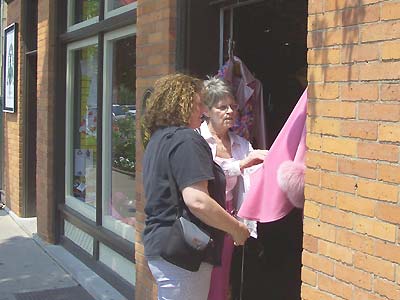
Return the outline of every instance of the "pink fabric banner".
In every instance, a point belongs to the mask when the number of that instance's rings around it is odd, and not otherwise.
[[[294,207],[288,200],[284,192],[279,188],[277,178],[277,171],[282,162],[289,160],[293,161],[303,157],[306,149],[305,140],[306,133],[305,129],[307,98],[307,88],[300,98],[294,109],[271,147],[269,152],[261,168],[252,174],[250,178],[251,185],[249,190],[239,211],[238,215],[243,218],[254,220],[261,222],[269,222],[281,219],[289,213]]]

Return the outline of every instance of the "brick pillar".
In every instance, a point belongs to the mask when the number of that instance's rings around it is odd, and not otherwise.
[[[400,299],[400,187],[400,81],[400,1],[340,0],[331,1],[309,0],[308,64],[309,96],[307,127],[307,163],[304,220],[304,243],[302,281],[302,299],[312,300],[331,299]]]
[[[56,1],[50,0],[38,0],[38,43],[37,66],[37,169],[36,177],[37,203],[37,219],[38,233],[40,237],[49,242],[54,243],[55,241],[54,223],[55,207],[54,191],[53,152],[53,126],[55,93],[54,89],[55,77],[55,11]]]
[[[4,145],[2,145],[4,153],[4,186],[6,202],[7,206],[15,213],[22,217],[23,213],[23,152],[23,101],[22,103],[23,95],[23,55],[24,51],[23,44],[23,39],[21,33],[21,29],[23,25],[23,21],[21,17],[22,11],[21,1],[14,0],[7,5],[7,26],[13,23],[18,23],[17,39],[18,47],[15,51],[17,58],[17,64],[14,71],[17,72],[17,80],[15,83],[17,86],[16,94],[15,113],[3,113],[4,133]]]
[[[137,79],[136,84],[137,90],[136,95],[138,111],[138,121],[141,117],[142,106],[142,100],[145,90],[153,85],[154,81],[161,76],[175,72],[176,24],[176,0],[167,0],[163,1],[151,0],[138,0],[137,17],[137,44],[136,63],[137,67],[136,71]],[[136,199],[137,213],[135,253],[136,265],[136,280],[135,299],[140,300],[150,300],[157,299],[157,290],[151,274],[148,269],[147,263],[144,257],[144,251],[141,237],[144,226],[144,209],[145,201],[143,192],[142,177],[142,167],[141,163],[143,155],[143,147],[142,147],[140,126],[137,122],[137,127],[136,180]]]

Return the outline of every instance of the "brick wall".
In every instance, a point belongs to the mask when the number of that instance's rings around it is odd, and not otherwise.
[[[54,104],[55,98],[54,93],[55,67],[55,17],[56,1],[50,0],[38,0],[38,40],[37,71],[37,141],[36,145],[37,151],[36,191],[37,207],[37,217],[38,234],[45,240],[52,243],[55,243],[54,220],[55,216],[54,183],[53,160],[53,138]]]
[[[23,122],[22,87],[23,87],[21,79],[23,75],[23,63],[21,58],[23,51],[23,41],[20,31],[22,23],[21,16],[22,9],[20,1],[14,0],[7,7],[7,19],[6,24],[18,23],[18,49],[16,49],[17,61],[16,71],[17,73],[17,88],[16,113],[3,113],[4,131],[4,145],[2,145],[4,153],[4,188],[6,195],[6,204],[13,212],[20,216],[23,214],[23,179],[23,170],[22,166],[23,162]]]
[[[154,81],[161,76],[175,71],[176,15],[176,0],[138,0],[137,17],[137,49],[136,58],[137,72],[136,70],[137,79],[136,83],[137,89],[136,95],[139,121],[141,115],[141,103],[145,90],[153,85]],[[144,256],[144,251],[141,236],[144,226],[144,220],[145,216],[143,210],[145,202],[141,180],[142,172],[141,162],[143,154],[143,149],[139,146],[141,143],[140,139],[141,133],[139,124],[137,124],[137,133],[138,141],[137,145],[136,185],[137,213],[135,254],[136,262],[136,276],[135,299],[140,300],[146,300],[157,299],[157,290],[147,266]]]
[[[396,0],[310,0],[308,29],[309,99],[307,126],[307,146],[306,201],[304,213],[304,238],[302,299],[308,300],[337,299],[352,299],[367,300],[400,299],[400,187],[400,84],[400,2]]]

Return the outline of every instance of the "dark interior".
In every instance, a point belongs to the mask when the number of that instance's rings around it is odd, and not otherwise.
[[[234,33],[235,47],[234,54],[239,57],[263,84],[267,131],[267,145],[271,145],[300,97],[305,87],[301,83],[298,76],[306,77],[307,49],[306,41],[307,33],[307,1],[303,0],[297,1],[284,1],[270,0],[234,9]]]

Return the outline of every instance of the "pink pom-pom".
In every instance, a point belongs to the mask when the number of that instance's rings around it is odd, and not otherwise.
[[[278,184],[281,189],[286,195],[288,199],[295,207],[300,208],[304,207],[304,179],[305,167],[303,164],[292,161],[284,161],[280,166],[278,170],[277,176]]]

